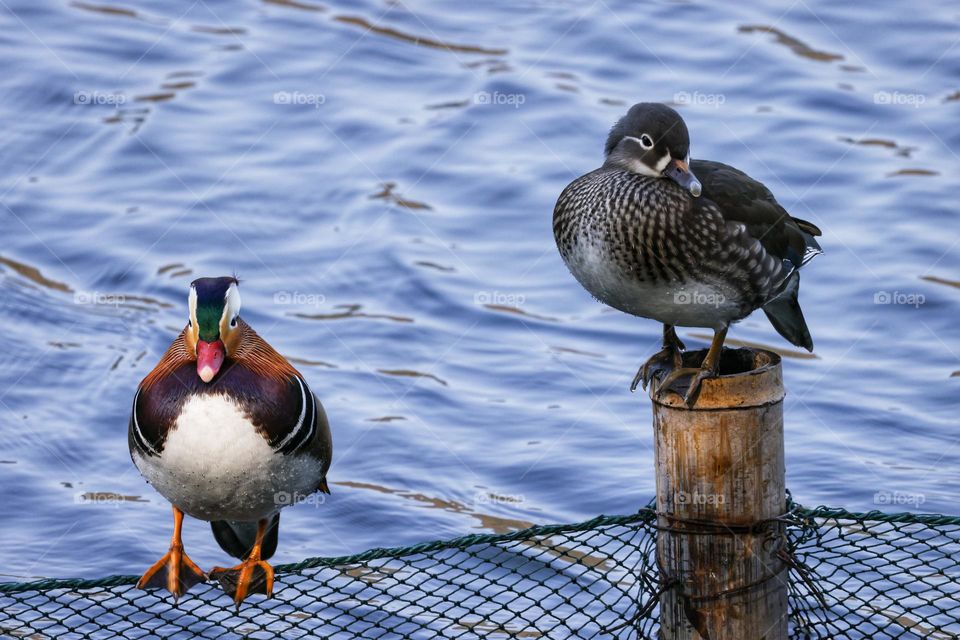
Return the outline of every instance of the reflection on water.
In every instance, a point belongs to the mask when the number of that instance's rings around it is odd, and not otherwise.
[[[462,503],[455,500],[447,500],[440,498],[434,498],[416,492],[390,488],[370,483],[345,481],[333,483],[338,485],[355,489],[363,489],[397,496],[406,500],[412,500],[429,509],[439,509],[453,513],[459,513],[468,514],[479,520],[478,528],[488,530],[494,533],[509,533],[513,531],[520,531],[533,526],[532,522],[510,518],[504,518],[486,513],[478,512]],[[488,496],[495,500],[495,496]]]
[[[42,274],[38,268],[28,265],[6,257],[0,256],[0,264],[12,270],[24,278],[38,285],[58,291],[68,293],[74,292],[67,284],[49,279]]]
[[[800,298],[817,347],[815,356],[791,349],[759,313],[732,328],[728,344],[769,348],[785,356],[788,483],[798,501],[874,509],[877,492],[923,496],[923,510],[957,512],[960,471],[957,388],[960,383],[960,260],[953,203],[958,164],[956,16],[936,9],[906,13],[891,1],[865,8],[824,2],[752,5],[537,2],[467,4],[275,0],[237,5],[78,1],[41,5],[19,0],[0,14],[8,63],[0,112],[6,134],[0,185],[0,312],[6,345],[0,356],[0,462],[5,572],[13,576],[126,574],[153,561],[168,540],[169,507],[145,484],[128,459],[126,430],[133,390],[185,324],[187,284],[200,275],[240,274],[246,320],[304,373],[327,410],[334,434],[333,495],[284,511],[278,562],[453,536],[471,531],[508,532],[543,523],[634,511],[654,495],[649,400],[627,390],[638,364],[660,347],[659,326],[600,306],[574,282],[557,255],[550,227],[553,204],[564,184],[599,165],[605,134],[629,104],[642,99],[676,104],[691,130],[693,156],[729,162],[765,183],[789,211],[822,227],[825,255],[807,267]],[[224,561],[207,525],[189,520],[184,531],[191,556],[204,564]],[[553,558],[580,557],[543,539]],[[694,343],[710,338],[702,328],[680,332]],[[585,563],[604,572],[610,559],[596,556]]]
[[[738,30],[743,33],[753,33],[758,32],[771,34],[775,36],[775,41],[790,48],[796,55],[813,60],[827,62],[845,59],[842,55],[814,49],[802,41],[785,33],[780,29],[772,26],[758,25],[743,25]]]
[[[956,288],[960,288],[960,280],[953,280],[936,276],[926,275],[921,277],[922,280],[938,284],[940,284]]]
[[[316,366],[332,369],[338,368],[337,365],[319,360],[311,360],[289,356],[285,356],[287,360],[296,366],[305,366],[309,367]]]
[[[397,186],[395,182],[387,182],[382,185],[382,189],[377,193],[370,196],[371,199],[384,199],[400,207],[410,209],[417,209],[430,210],[433,208],[424,203],[406,199],[393,191]]]
[[[522,530],[534,526],[534,522],[502,517],[478,511],[458,501],[431,497],[419,493],[395,489],[368,483],[344,481],[336,483],[341,486],[387,494],[414,501],[428,509],[437,509],[459,514],[468,514],[479,521],[477,527],[498,534],[503,534]],[[611,558],[600,556],[556,542],[549,535],[539,540],[526,540],[518,543],[547,553],[558,560],[605,573],[617,570],[618,566]],[[486,504],[506,504],[522,502],[522,499],[487,492],[476,497]]]
[[[385,375],[394,376],[418,378],[428,378],[444,386],[449,386],[447,382],[432,374],[412,370],[402,369],[391,370],[383,369],[378,369],[378,372]]]
[[[911,153],[917,149],[913,147],[900,146],[895,141],[877,138],[866,138],[857,140],[857,139],[842,136],[837,139],[847,143],[866,146],[877,146],[894,150],[896,154],[905,157],[911,157]]]
[[[82,2],[71,2],[70,6],[83,10],[101,13],[106,15],[127,17],[134,18],[138,18],[139,14],[135,11],[128,9],[118,7],[102,5],[95,5]]]
[[[359,318],[378,319],[388,320],[393,322],[410,323],[415,321],[411,318],[395,315],[370,313],[361,311],[363,305],[357,304],[339,304],[332,307],[336,309],[343,309],[343,311],[323,314],[309,314],[299,313],[291,314],[296,317],[311,320],[338,320]]]
[[[420,46],[439,49],[454,52],[472,54],[505,55],[509,52],[505,49],[485,48],[480,46],[464,45],[436,40],[432,38],[408,34],[394,28],[379,26],[370,23],[366,18],[358,16],[341,16],[333,18],[337,21],[362,28],[370,32],[389,37]]]
[[[390,488],[370,483],[344,481],[333,483],[341,486],[372,491],[397,496],[401,498],[414,501],[424,507],[432,509],[438,509],[454,513],[471,515],[479,521],[478,528],[485,529],[495,533],[506,533],[522,530],[533,526],[533,522],[501,517],[477,511],[460,502],[453,500],[430,497],[420,493]],[[496,496],[486,495],[492,501],[498,500]]]

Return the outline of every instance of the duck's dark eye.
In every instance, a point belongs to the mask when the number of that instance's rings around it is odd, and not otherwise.
[[[231,328],[235,328],[237,325],[237,317],[233,317],[230,322],[230,326]]]
[[[188,328],[192,328],[193,324],[192,323],[192,319],[189,319],[188,317]]]
[[[645,149],[649,149],[653,147],[654,143],[651,137],[647,134],[642,134],[640,137],[640,142],[641,146]]]

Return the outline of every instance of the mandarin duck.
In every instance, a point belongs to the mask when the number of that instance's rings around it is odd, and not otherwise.
[[[136,391],[128,431],[128,445],[134,463],[146,480],[172,504],[174,523],[170,550],[144,573],[137,586],[142,589],[167,588],[176,600],[192,586],[209,578],[217,581],[238,605],[251,593],[273,594],[273,570],[267,561],[277,548],[280,509],[319,491],[329,493],[326,478],[332,455],[332,440],[325,411],[300,373],[239,317],[241,304],[237,279],[230,277],[196,279],[189,288],[189,322]],[[215,568],[207,575],[184,553],[180,532],[184,514],[210,522],[214,537],[223,550],[242,561],[232,568]]]
[[[702,380],[718,375],[721,350],[729,326],[761,308],[779,334],[794,345],[813,351],[813,343],[798,301],[799,269],[822,250],[814,237],[822,232],[812,223],[790,216],[764,185],[735,168],[719,162],[689,159],[689,130],[678,112],[661,103],[638,103],[612,127],[607,139],[603,166],[572,181],[560,194],[554,210],[553,229],[559,252],[575,279],[597,300],[627,313],[656,320],[663,324],[663,348],[642,365],[632,381],[631,392],[641,381],[646,389],[657,364],[672,370],[655,386],[659,398],[678,380],[689,375],[689,385],[684,396],[687,406],[694,405]],[[683,367],[682,352],[685,347],[676,334],[676,326],[711,328],[715,334],[700,368]]]

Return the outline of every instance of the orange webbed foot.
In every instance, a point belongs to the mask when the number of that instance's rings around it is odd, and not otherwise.
[[[140,589],[165,588],[174,596],[175,601],[193,586],[206,581],[206,576],[184,551],[182,545],[175,544],[171,546],[168,552],[145,572],[136,585]]]
[[[227,594],[232,598],[238,607],[248,595],[259,593],[268,597],[272,596],[274,577],[274,570],[269,563],[251,556],[235,567],[229,568],[216,567],[209,572],[210,579],[216,580]]]

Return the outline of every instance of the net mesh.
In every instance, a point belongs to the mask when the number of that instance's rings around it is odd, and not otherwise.
[[[175,605],[167,592],[135,590],[136,576],[117,576],[96,580],[50,580],[0,585],[0,635],[16,638],[425,638],[658,638],[658,595],[661,584],[656,561],[657,513],[649,507],[627,516],[602,516],[575,525],[546,525],[506,534],[476,535],[400,548],[372,550],[342,558],[312,558],[296,564],[276,566],[277,581],[272,599],[252,595],[238,610],[216,584],[197,585]],[[960,517],[910,514],[858,513],[823,507],[812,509],[792,506],[787,529],[791,557],[789,612],[792,638],[959,638],[960,632]]]

